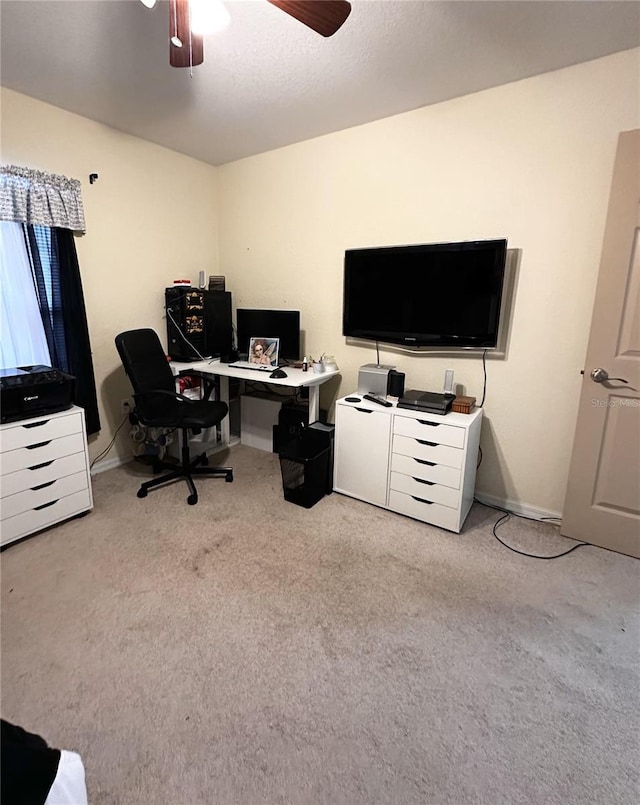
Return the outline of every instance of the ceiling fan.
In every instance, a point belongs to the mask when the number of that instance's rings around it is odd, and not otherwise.
[[[202,64],[204,59],[203,34],[223,29],[229,20],[229,15],[221,0],[169,0],[170,18],[169,22],[170,64],[174,67],[192,67]],[[266,0],[324,37],[330,37],[339,29],[350,14],[351,6],[347,0]],[[144,5],[151,9],[156,4],[156,0],[140,0]]]

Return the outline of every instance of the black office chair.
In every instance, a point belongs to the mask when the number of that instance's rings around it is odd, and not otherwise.
[[[188,375],[200,377],[204,387],[203,399],[192,400],[176,392],[176,383],[160,341],[155,331],[151,329],[139,329],[124,332],[116,336],[115,343],[126,373],[133,387],[135,404],[134,415],[140,423],[149,427],[160,428],[174,428],[182,431],[181,467],[165,462],[157,462],[155,470],[168,469],[172,471],[142,484],[137,493],[138,498],[144,498],[150,489],[178,479],[185,479],[191,493],[187,499],[188,504],[195,505],[198,501],[198,495],[192,475],[223,476],[227,482],[233,481],[233,468],[198,466],[209,462],[204,452],[191,461],[189,447],[189,431],[197,433],[204,429],[216,426],[228,415],[228,406],[223,402],[208,399],[214,387],[213,380],[205,374],[189,370]]]

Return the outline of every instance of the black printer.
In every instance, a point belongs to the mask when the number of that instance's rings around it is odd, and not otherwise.
[[[68,409],[73,405],[75,393],[75,378],[71,375],[48,366],[38,365],[0,370],[0,421],[4,423],[54,413]]]

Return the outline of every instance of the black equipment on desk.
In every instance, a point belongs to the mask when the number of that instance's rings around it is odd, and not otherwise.
[[[165,288],[165,306],[167,325],[167,351],[172,360],[181,361],[198,361],[205,357],[213,357],[230,358],[233,349],[232,308],[231,292],[214,291],[178,286]]]
[[[443,394],[418,390],[407,390],[397,403],[398,408],[428,413],[443,415],[447,414],[451,409],[456,395],[452,394]]]
[[[73,405],[75,393],[75,378],[71,375],[48,366],[36,365],[2,370],[0,378],[0,421],[4,423],[54,413],[68,409]]]
[[[232,292],[215,290],[205,290],[204,294],[205,316],[205,347],[207,356],[220,357],[223,362],[237,360],[237,352],[234,358],[232,315]]]

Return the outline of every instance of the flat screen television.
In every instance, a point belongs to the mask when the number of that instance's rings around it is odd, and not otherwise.
[[[501,305],[505,278],[507,239],[443,243],[346,250],[344,264],[343,331],[344,336],[418,347],[495,349],[498,344]]]
[[[248,352],[250,337],[280,338],[279,359],[287,361],[297,361],[300,357],[300,312],[296,310],[272,309],[245,309],[239,308],[236,312],[236,324],[237,346],[239,353],[243,354]]]

